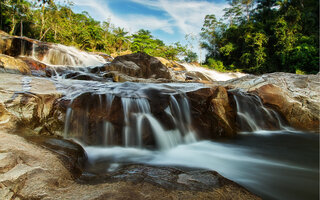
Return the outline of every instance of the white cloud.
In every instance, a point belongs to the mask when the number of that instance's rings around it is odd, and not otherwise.
[[[168,19],[160,18],[156,16],[137,14],[117,15],[108,7],[108,1],[94,0],[72,0],[78,6],[89,7],[95,11],[94,14],[99,16],[99,20],[106,20],[111,17],[111,22],[121,27],[125,27],[129,32],[134,32],[142,28],[147,29],[152,31],[157,30],[161,30],[170,34],[174,33],[174,28],[177,27],[182,34],[190,34],[188,33],[198,34],[202,26],[204,18],[207,14],[215,14],[217,18],[221,18],[223,14],[223,9],[228,6],[225,2],[220,4],[212,2],[195,0],[128,0],[130,1],[155,10],[163,11],[168,17]],[[122,3],[126,3],[124,0]]]
[[[129,32],[135,32],[141,28],[150,30],[151,31],[157,30],[161,30],[170,34],[174,34],[173,28],[173,24],[169,20],[165,19],[161,19],[154,16],[139,14],[128,14],[119,16],[113,13],[106,2],[102,2],[98,0],[73,0],[76,6],[85,7],[93,9],[96,13],[91,13],[89,14],[97,16],[98,20],[105,21],[108,19],[111,19],[111,22],[117,26],[126,28]]]
[[[178,27],[182,33],[187,34],[192,33],[196,34],[199,33],[201,28],[203,24],[204,18],[207,14],[215,14],[218,19],[223,17],[223,9],[227,7],[227,3],[222,3],[218,4],[213,2],[193,0],[178,0],[174,1],[170,0],[130,0],[133,2],[138,3],[142,5],[148,6],[150,8],[160,10],[166,12],[169,16],[174,22],[174,26]]]

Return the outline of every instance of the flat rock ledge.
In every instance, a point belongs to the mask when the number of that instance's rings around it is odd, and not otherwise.
[[[71,170],[70,165],[65,165],[65,163],[58,154],[53,152],[48,149],[32,143],[17,135],[10,134],[0,129],[0,199],[5,200],[44,199],[86,199],[90,200],[107,199],[261,199],[252,194],[244,188],[233,182],[224,178],[215,172],[203,170],[183,170],[167,167],[158,167],[139,165],[129,165],[124,167],[97,180],[83,176],[80,180],[78,175]]]

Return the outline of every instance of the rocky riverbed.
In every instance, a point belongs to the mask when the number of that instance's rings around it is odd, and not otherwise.
[[[240,132],[273,131],[277,130],[319,132],[319,92],[320,88],[319,75],[299,75],[284,73],[276,73],[259,76],[249,75],[226,81],[217,81],[207,73],[187,71],[183,64],[152,57],[142,53],[120,56],[114,59],[86,53],[67,47],[35,41],[27,38],[9,36],[2,33],[0,43],[0,112],[0,199],[189,199],[256,199],[260,198],[243,187],[213,171],[214,167],[187,166],[177,164],[162,166],[152,164],[141,158],[142,162],[134,162],[130,159],[124,160],[119,153],[112,162],[101,155],[98,162],[91,163],[91,154],[85,153],[89,146],[105,147],[107,151],[116,146],[122,146],[130,151],[137,151],[165,152],[177,147],[203,140],[223,140],[232,138],[236,141]],[[239,76],[228,74],[229,79]]]

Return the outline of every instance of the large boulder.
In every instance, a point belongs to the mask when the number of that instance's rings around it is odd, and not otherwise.
[[[21,56],[31,56],[36,53],[38,58],[41,60],[43,57],[48,51],[50,47],[50,45],[51,44],[32,39],[26,37],[12,36],[5,34],[1,34],[0,32],[0,53],[14,57]]]
[[[25,74],[30,74],[31,72],[28,66],[23,60],[9,56],[1,54],[0,55],[0,69],[3,69],[3,71],[8,72],[18,73]]]
[[[64,112],[65,112],[58,102],[58,99],[63,95],[57,91],[54,83],[46,79],[19,75],[15,74],[4,74],[0,73],[0,123],[4,126],[14,129],[24,128],[28,128],[36,133],[42,133],[56,135],[61,135],[63,130],[64,118]]]
[[[202,138],[214,138],[223,136],[226,137],[235,136],[237,132],[237,128],[235,124],[236,114],[233,98],[231,96],[224,87],[218,86],[214,86],[210,87],[204,88],[191,92],[188,92],[187,95],[190,100],[192,116],[193,118],[193,124]]]
[[[85,158],[81,149],[74,144],[67,142],[57,142],[62,146],[53,148],[54,153],[49,150],[45,144],[43,148],[35,144],[29,142],[19,136],[0,131],[0,199],[6,200],[31,199],[82,199],[86,200],[101,199],[261,199],[252,194],[244,188],[214,172],[205,170],[185,169],[185,170],[167,167],[161,167],[138,165],[130,165],[119,168],[112,172],[106,172],[98,176],[86,175],[79,176],[78,170],[73,170],[78,166],[66,164],[63,158],[71,158],[72,162],[83,161]],[[52,147],[52,141],[48,140],[47,144]],[[61,151],[68,152],[61,155]]]
[[[161,78],[165,79],[169,79],[171,78],[170,73],[166,67],[157,59],[144,53],[135,53],[133,54],[132,54],[121,56],[116,57],[111,63],[112,64],[106,64],[105,66],[107,70],[119,72],[128,76],[134,77],[137,78],[145,78],[143,79],[153,78],[157,79]]]
[[[286,73],[279,73],[266,74],[261,76],[255,76],[251,75],[225,82],[224,85],[230,88],[240,88],[246,91],[257,94],[265,105],[275,109],[285,118],[289,125],[297,129],[302,130],[319,132],[319,122],[320,118],[319,114],[320,110],[320,77],[319,73],[316,75],[301,75]]]

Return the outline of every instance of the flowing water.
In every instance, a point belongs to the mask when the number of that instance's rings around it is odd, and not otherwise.
[[[192,64],[186,63],[181,63],[186,69],[187,71],[192,72],[200,72],[205,75],[212,79],[212,80],[221,81],[225,81],[236,78],[239,78],[243,76],[247,75],[247,74],[236,72],[238,73],[233,72],[227,73],[219,72],[215,70],[209,69],[203,67],[199,67]]]
[[[192,124],[191,106],[186,93],[206,86],[201,84],[187,83],[154,84],[132,83],[118,83],[95,81],[86,81],[67,79],[66,75],[60,75],[55,77],[57,88],[64,93],[64,99],[69,102],[66,114],[64,137],[78,141],[84,148],[88,156],[88,172],[93,172],[96,166],[106,172],[111,171],[125,163],[141,163],[159,166],[159,165],[189,167],[200,168],[214,170],[226,177],[242,185],[265,199],[318,199],[319,177],[319,139],[318,134],[298,132],[287,126],[286,121],[275,111],[263,105],[259,97],[237,90],[230,91],[236,104],[237,114],[237,125],[242,131],[236,138],[210,141],[200,139]],[[105,62],[101,57],[79,51],[73,48],[60,45],[55,45],[43,55],[38,55],[38,46],[34,43],[31,55],[25,55],[52,66],[66,65],[74,68],[103,65]],[[215,80],[222,81],[243,76],[239,73],[227,74],[201,68],[190,65],[185,65],[187,71],[199,71]],[[80,68],[77,73],[88,73],[88,68]],[[24,90],[28,90],[29,79],[24,79],[25,86]],[[26,54],[24,49],[21,54]]]
[[[73,89],[67,92],[66,98],[73,99],[67,112],[67,137],[72,137],[82,144],[88,156],[89,162],[89,171],[99,165],[99,170],[111,171],[125,163],[140,163],[153,165],[190,167],[214,170],[226,177],[242,185],[265,199],[318,199],[319,157],[319,141],[318,134],[298,132],[287,126],[285,120],[275,111],[264,106],[259,97],[237,90],[230,91],[233,95],[237,109],[237,123],[243,132],[239,133],[238,138],[211,141],[199,139],[191,124],[190,103],[185,93],[205,86],[201,84],[157,84],[123,83],[86,84],[83,89],[83,81],[70,80],[64,83],[60,81],[60,87]],[[114,115],[116,109],[122,116],[123,124],[119,125],[112,121],[112,117],[98,118],[93,119],[99,124],[94,130],[99,130],[93,137],[98,138],[98,142],[90,140],[89,136],[90,110],[100,116],[99,109],[103,116]],[[166,104],[159,108],[167,117],[165,121],[157,116],[158,111],[154,111],[159,105],[154,105],[155,100],[163,101],[159,98],[166,98]],[[83,98],[87,99],[79,112],[72,105]],[[71,121],[81,121],[77,126],[72,125]],[[165,126],[167,120],[172,121],[170,127]],[[90,106],[94,100],[94,107]]]
[[[32,43],[32,48],[31,52],[26,51],[25,43],[22,43],[21,52],[21,56],[25,56],[30,57],[45,64],[49,66],[61,66],[76,67],[80,67],[97,66],[102,65],[107,62],[100,56],[81,51],[74,47],[67,46],[59,44],[50,44],[50,48],[47,49],[42,47],[35,43]]]

